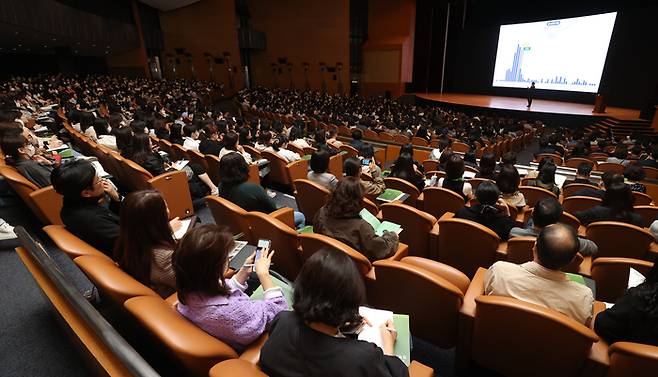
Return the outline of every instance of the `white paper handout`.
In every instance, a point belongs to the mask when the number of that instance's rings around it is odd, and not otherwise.
[[[386,321],[393,319],[393,312],[384,310],[369,308],[361,306],[359,309],[359,314],[363,317],[367,318],[372,326],[365,325],[359,334],[358,339],[376,344],[378,347],[383,349],[383,343],[381,333],[379,329],[382,324],[386,323]]]
[[[193,217],[188,219],[180,220],[181,224],[181,226],[173,235],[175,239],[180,240],[187,232],[193,218]]]

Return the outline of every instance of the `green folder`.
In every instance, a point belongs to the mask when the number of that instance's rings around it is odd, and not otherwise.
[[[398,333],[394,347],[394,353],[409,367],[411,360],[410,327],[409,326],[409,315],[401,314],[395,314],[394,312],[393,317],[394,326]]]
[[[73,150],[69,148],[70,149],[67,149],[63,150],[58,153],[61,157],[62,158],[70,158],[74,156]]]
[[[293,287],[278,279],[272,276],[273,283],[277,286],[281,288],[283,293],[289,309],[292,309],[293,299]],[[254,291],[250,297],[250,299],[255,300],[260,300],[264,299],[264,291],[261,285]]]
[[[347,151],[343,150],[339,152],[339,155],[344,155],[348,153]]]
[[[298,230],[297,231],[298,234],[309,233],[314,233],[313,228],[313,226],[309,225],[306,226]]]
[[[300,157],[302,158],[300,159],[305,160],[309,160],[311,159],[311,155],[310,154],[306,154]]]
[[[398,224],[386,221],[381,222],[365,208],[359,214],[361,218],[370,224],[373,228],[377,236],[382,236],[385,231],[389,231],[394,232],[398,234],[402,231],[402,227]]]
[[[572,281],[585,285],[586,285],[585,281],[583,276],[576,274],[570,273],[566,273],[567,277]]]
[[[402,191],[393,189],[386,189],[382,194],[377,197],[378,200],[389,202],[392,202],[401,198],[404,194]]]

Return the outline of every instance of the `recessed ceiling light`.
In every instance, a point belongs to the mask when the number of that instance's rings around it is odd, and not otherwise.
[[[18,47],[22,47],[22,44],[18,44]]]
[[[56,38],[52,38],[52,41],[56,41]]]
[[[47,45],[42,46],[45,48],[47,48]]]
[[[74,50],[74,54],[75,52],[77,55],[78,51],[79,50]]]

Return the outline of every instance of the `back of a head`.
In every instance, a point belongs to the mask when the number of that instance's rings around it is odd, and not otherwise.
[[[5,156],[11,158],[18,158],[20,153],[19,150],[27,145],[27,139],[20,133],[10,132],[5,134],[5,136],[0,139],[0,146]]]
[[[294,299],[293,310],[305,323],[321,323],[334,327],[342,327],[349,323],[353,325],[362,323],[358,308],[365,302],[365,286],[356,266],[348,255],[340,251],[332,249],[321,249],[312,255],[303,265],[295,281]]]
[[[612,183],[605,191],[602,203],[602,205],[611,208],[613,215],[620,220],[627,219],[633,211],[633,207],[635,199],[629,186],[622,182],[618,183]]]
[[[538,263],[544,267],[553,270],[559,270],[569,264],[579,250],[579,243],[577,235],[574,229],[569,226],[562,224],[553,224],[543,228],[537,238],[535,247]]]
[[[185,305],[190,294],[198,294],[209,296],[225,295],[229,292],[224,281],[224,268],[228,261],[228,253],[233,248],[234,242],[232,235],[223,227],[213,224],[207,224],[194,227],[180,240],[172,256],[172,263],[176,277],[176,285],[179,301]]]
[[[502,193],[507,194],[511,194],[515,193],[518,189],[520,182],[520,176],[517,169],[512,165],[506,164],[501,167],[501,169],[496,178],[496,184]]]
[[[589,163],[582,163],[578,165],[577,173],[578,175],[584,177],[589,177],[593,167],[593,165]]]
[[[554,198],[544,198],[537,202],[534,207],[532,215],[533,223],[536,227],[542,228],[547,226],[558,222],[563,212],[562,205]]]
[[[413,156],[414,150],[413,145],[410,143],[406,143],[408,144],[403,145],[400,149],[399,155],[405,154],[409,154]]]
[[[84,160],[76,160],[55,168],[51,174],[51,181],[55,190],[64,197],[65,203],[68,201],[75,201],[81,199],[81,191],[91,188],[94,184],[94,179],[96,175],[95,167],[88,161]]]
[[[445,167],[446,175],[446,179],[450,180],[454,180],[459,179],[463,177],[464,169],[464,162],[461,156],[457,154],[452,154],[450,158],[447,162]]]
[[[314,137],[314,141],[318,144],[325,144],[326,142],[326,133],[323,129],[319,129],[315,132]]]
[[[624,181],[624,177],[620,174],[616,172],[612,171],[607,171],[602,174],[601,178],[605,189],[607,190],[613,183],[623,183]]]
[[[147,127],[147,123],[144,121],[139,121],[135,120],[130,123],[130,127],[135,134],[144,133],[145,133],[145,128]]]
[[[326,205],[329,217],[334,218],[351,218],[358,217],[360,212],[363,208],[363,191],[360,180],[354,177],[345,177],[339,181],[330,195]]]
[[[411,177],[413,170],[413,159],[412,155],[407,153],[402,153],[404,154],[400,154],[394,165],[391,168],[391,175],[398,177]]]
[[[328,169],[329,165],[330,155],[327,151],[321,149],[316,151],[311,155],[310,164],[311,169],[316,173],[319,174],[325,173]]]
[[[511,165],[515,165],[517,162],[517,156],[516,152],[512,151],[509,151],[502,155],[501,162],[504,165],[508,164]]]
[[[547,184],[555,184],[555,175],[557,168],[554,162],[551,160],[544,163],[544,165],[540,168],[539,173],[537,179],[539,179],[542,183]]]
[[[480,172],[482,173],[487,172],[485,173],[490,173],[494,171],[495,169],[496,160],[495,158],[495,154],[490,152],[488,152],[484,154],[480,160]]]
[[[644,171],[641,166],[635,165],[630,165],[625,169],[624,173],[624,177],[629,180],[632,181],[638,182],[643,180],[644,179],[646,175]]]
[[[360,129],[357,129],[353,130],[351,135],[354,140],[361,140],[363,136],[362,132]]]
[[[220,180],[222,187],[227,188],[238,185],[247,181],[249,177],[249,168],[247,162],[241,154],[232,152],[223,156],[220,161],[219,171],[220,175]]]
[[[614,154],[615,157],[622,160],[626,159],[628,156],[628,149],[625,145],[621,144],[616,146],[613,154]]]
[[[361,169],[361,162],[356,158],[349,158],[345,160],[343,167],[343,171],[347,177],[356,177]]]
[[[224,134],[223,143],[225,148],[232,150],[236,150],[239,137],[237,136],[239,135],[234,132],[228,132],[225,136]]]
[[[372,145],[368,143],[365,143],[360,149],[360,155],[365,158],[369,159],[374,157],[374,149]]]
[[[495,183],[489,181],[485,181],[480,184],[476,190],[475,196],[481,205],[487,205],[491,206],[495,205],[501,193]]]

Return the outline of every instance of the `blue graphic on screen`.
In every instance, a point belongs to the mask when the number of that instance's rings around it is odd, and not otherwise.
[[[535,82],[537,89],[546,89],[597,93],[616,17],[616,12],[599,15],[512,25],[502,25],[500,29],[498,47],[494,72],[493,86],[525,88],[530,86],[530,82]]]

